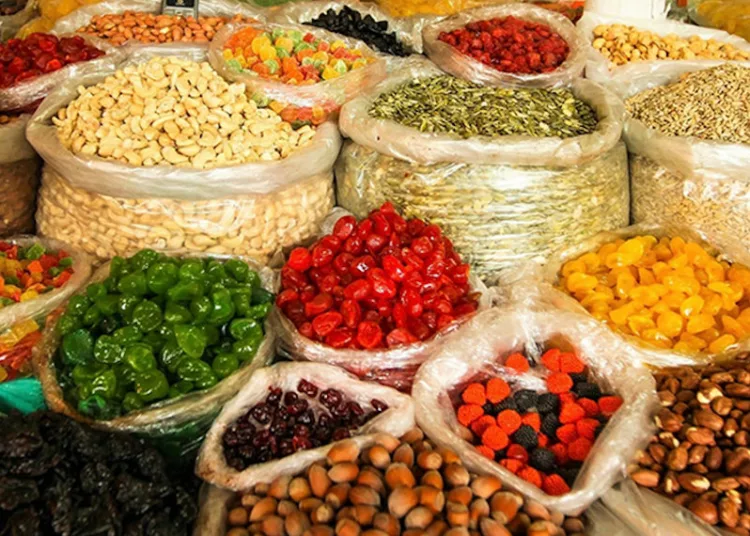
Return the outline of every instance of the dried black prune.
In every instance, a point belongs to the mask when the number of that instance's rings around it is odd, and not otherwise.
[[[0,477],[0,508],[7,510],[14,510],[20,506],[31,503],[39,498],[40,494],[37,484],[32,480],[9,477]]]

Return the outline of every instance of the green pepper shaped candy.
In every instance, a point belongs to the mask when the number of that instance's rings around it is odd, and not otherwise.
[[[116,343],[124,347],[130,344],[138,342],[143,338],[143,335],[137,327],[133,326],[125,326],[118,329],[113,333],[113,337]]]
[[[206,275],[203,263],[200,259],[185,259],[179,269],[179,279],[182,281],[195,281],[204,279]]]
[[[99,325],[99,330],[105,334],[112,334],[121,326],[117,319],[113,317],[106,317],[102,319]]]
[[[174,328],[175,337],[180,348],[190,357],[198,359],[202,356],[208,343],[207,336],[200,327],[196,326],[181,324],[176,324]]]
[[[170,301],[167,302],[164,314],[164,321],[168,324],[184,324],[192,321],[193,317],[188,308],[175,302]]]
[[[207,320],[208,323],[217,326],[227,323],[234,316],[236,311],[232,297],[229,291],[225,289],[215,290],[211,295],[212,309]]]
[[[117,378],[118,386],[122,385],[126,387],[130,387],[134,383],[135,379],[136,373],[128,364],[124,363],[119,363],[115,365],[114,364],[113,369]]]
[[[232,337],[236,340],[241,340],[252,336],[262,338],[263,336],[263,332],[261,327],[256,320],[248,318],[234,318],[230,324],[229,331]]]
[[[159,262],[149,267],[147,273],[147,281],[149,289],[154,293],[158,295],[163,295],[178,282],[178,268],[174,263],[168,262]]]
[[[252,337],[248,337],[248,338],[235,342],[232,347],[234,353],[243,361],[251,361],[256,354],[259,348],[262,338]]]
[[[262,320],[266,318],[270,312],[273,305],[272,301],[260,304],[251,306],[247,312],[246,316],[253,319]]]
[[[92,394],[100,396],[105,399],[111,399],[114,397],[117,385],[116,375],[112,369],[105,369],[95,376],[91,382]]]
[[[252,304],[255,305],[268,303],[272,303],[274,300],[274,295],[262,288],[258,287],[253,289],[252,300]]]
[[[107,287],[102,283],[93,283],[87,287],[86,292],[87,297],[92,301],[96,302],[95,301],[107,295]]]
[[[127,323],[132,320],[132,314],[135,307],[143,300],[139,297],[134,295],[121,295],[118,300],[117,311]]]
[[[90,328],[96,327],[101,320],[102,316],[101,312],[96,305],[92,305],[84,314],[82,320],[82,324]]]
[[[190,301],[203,295],[205,291],[204,286],[200,281],[194,280],[189,280],[185,281],[181,281],[167,291],[167,299],[178,302],[185,302]]]
[[[167,396],[169,389],[169,385],[166,377],[160,370],[150,370],[136,375],[135,382],[135,392],[146,402],[152,402],[163,398]]]
[[[101,312],[104,316],[111,317],[117,312],[120,298],[118,295],[108,294],[94,300],[95,305]]]
[[[78,404],[78,411],[82,414],[91,417],[96,418],[103,415],[107,412],[108,403],[103,397],[96,395],[91,395],[83,399],[81,399]]]
[[[204,322],[208,317],[212,308],[211,300],[207,296],[202,296],[192,300],[190,304],[190,311],[193,317],[193,320],[196,324]]]
[[[249,295],[241,294],[233,294],[233,302],[235,306],[236,314],[241,317],[245,317],[248,316],[251,309],[251,298]]]
[[[83,400],[89,398],[92,393],[92,386],[90,381],[81,385],[77,387],[75,391],[76,395],[79,400]]]
[[[66,314],[82,317],[90,307],[92,303],[90,299],[83,295],[76,295],[71,297],[66,307]]]
[[[75,315],[63,314],[60,318],[56,325],[56,329],[61,336],[64,336],[77,330],[82,327],[82,323],[79,317],[73,316]]]
[[[133,273],[126,275],[119,280],[117,289],[123,294],[141,297],[147,294],[148,290],[146,275],[141,270]]]
[[[129,259],[130,264],[135,270],[146,271],[155,263],[159,260],[160,256],[157,252],[151,249],[143,249],[138,252]]]
[[[174,389],[178,396],[181,395],[186,394],[190,392],[194,389],[194,383],[189,381],[181,380],[172,385],[170,389]]]
[[[161,351],[165,344],[168,341],[157,332],[151,332],[144,335],[141,340],[144,344],[148,344],[153,350],[155,354]]]
[[[247,281],[250,270],[249,266],[244,262],[237,259],[228,259],[224,264],[226,271],[235,279],[240,282],[245,282]]]
[[[218,327],[211,325],[206,324],[199,327],[206,336],[207,341],[207,345],[214,345],[218,343],[221,337],[221,333]]]
[[[166,367],[169,372],[173,374],[176,372],[180,363],[183,359],[189,359],[189,358],[178,344],[176,340],[170,340],[165,343],[160,352],[160,361],[163,367]]]
[[[78,386],[90,384],[97,375],[107,368],[102,364],[93,362],[95,363],[84,365],[76,365],[72,371],[71,376],[75,385]]]
[[[214,259],[210,259],[208,263],[205,271],[206,275],[210,280],[215,282],[220,281],[226,278],[227,274],[225,269],[224,264]]]
[[[144,300],[134,308],[133,315],[132,324],[145,333],[155,330],[161,325],[163,319],[161,310],[157,304],[148,300]]]
[[[106,291],[111,292],[116,292],[118,284],[119,278],[114,277],[110,275],[110,276],[105,279],[102,283]]]
[[[113,336],[107,335],[100,335],[96,341],[94,347],[94,357],[98,362],[111,365],[122,361],[123,355],[123,349],[115,340]]]
[[[74,367],[77,365],[85,365],[91,363],[94,358],[94,341],[90,331],[83,329],[79,329],[62,337],[61,349],[63,361],[68,367]]]
[[[245,284],[252,289],[258,289],[262,287],[260,276],[256,271],[252,270],[248,270],[247,279],[246,277]]]
[[[195,382],[208,375],[213,375],[213,372],[210,366],[206,363],[198,359],[188,358],[182,360],[179,365],[177,370],[177,374],[180,379]]]
[[[217,377],[213,371],[204,375],[194,381],[196,389],[207,389],[214,386],[218,381]]]
[[[126,347],[124,353],[124,359],[131,368],[138,373],[156,369],[157,365],[152,348],[146,344],[142,343],[134,343]]]
[[[126,412],[130,412],[135,411],[141,409],[145,406],[145,402],[137,393],[133,392],[128,392],[125,396],[122,404],[123,408]]]
[[[109,275],[118,278],[122,276],[126,265],[126,260],[120,256],[116,256],[110,261]]]
[[[239,368],[239,361],[234,354],[220,354],[212,361],[212,368],[218,378],[223,379],[229,376]]]

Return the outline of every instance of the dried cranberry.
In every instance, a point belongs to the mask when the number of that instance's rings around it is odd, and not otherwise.
[[[312,257],[307,248],[300,247],[293,249],[286,264],[295,270],[301,272],[308,270],[312,265]]]
[[[263,403],[260,403],[252,408],[251,413],[253,417],[258,423],[262,424],[266,424],[270,423],[273,416],[270,406]]]
[[[302,379],[298,384],[297,389],[299,392],[304,394],[310,397],[315,398],[319,391],[317,386],[307,380]]]
[[[279,388],[269,387],[269,393],[266,398],[266,403],[270,406],[278,406],[282,396],[282,390]]]
[[[332,389],[327,389],[321,392],[319,399],[322,404],[327,408],[332,409],[338,405],[342,401],[343,397],[342,393],[340,391],[330,388]]]
[[[372,399],[370,402],[371,407],[372,406],[373,410],[377,412],[377,413],[381,413],[387,410],[389,406],[385,403],[377,399]]]
[[[351,435],[349,429],[345,428],[342,427],[335,430],[332,437],[334,441],[337,441],[349,438]]]

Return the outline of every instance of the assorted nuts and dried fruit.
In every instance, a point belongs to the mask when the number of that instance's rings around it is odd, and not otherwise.
[[[399,440],[389,434],[377,434],[373,444],[361,449],[352,439],[335,443],[324,462],[314,463],[302,474],[281,477],[233,497],[227,505],[227,536],[248,536],[253,533],[271,536],[308,534],[312,536],[355,535],[440,535],[453,536],[475,534],[486,536],[518,534],[532,536],[583,535],[586,527],[580,518],[566,517],[503,487],[499,478],[472,474],[452,451],[436,447],[419,429],[414,429]]]
[[[712,39],[703,39],[696,35],[685,38],[672,34],[661,36],[654,32],[620,24],[604,24],[595,27],[593,31],[592,46],[615,66],[625,65],[632,62],[662,60],[691,60],[706,59],[747,61],[750,57],[750,52],[740,49],[733,45]]]
[[[610,242],[561,266],[559,287],[572,296],[596,318],[623,334],[636,337],[654,347],[688,353],[720,353],[746,337],[750,331],[750,269],[740,264],[732,264],[697,242],[685,240],[678,236],[657,238],[649,234]]]
[[[750,366],[746,360],[734,362],[664,369],[654,374],[662,407],[654,417],[658,430],[647,449],[641,453],[629,476],[639,485],[653,490],[672,499],[707,523],[735,534],[750,535],[750,430]]]
[[[135,41],[148,44],[154,43],[187,42],[208,43],[223,26],[230,23],[255,22],[252,18],[236,15],[232,17],[212,16],[187,17],[127,10],[120,14],[112,14],[94,15],[86,26],[77,29],[76,32],[95,36],[106,40],[114,45],[122,45],[130,41]]]

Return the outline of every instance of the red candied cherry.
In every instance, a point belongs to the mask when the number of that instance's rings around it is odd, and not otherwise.
[[[312,322],[313,331],[320,337],[323,338],[344,322],[341,313],[333,311],[329,311],[315,317]]]
[[[411,344],[419,341],[418,339],[411,334],[407,329],[401,328],[396,328],[389,333],[386,338],[386,342],[388,347],[393,347],[397,346]]]
[[[303,272],[309,269],[312,265],[312,257],[307,248],[299,247],[291,251],[287,265],[298,272]]]
[[[406,267],[393,255],[384,255],[381,259],[381,263],[385,272],[390,279],[397,282],[402,282],[406,276]]]
[[[352,299],[345,299],[340,306],[340,311],[343,317],[344,323],[348,328],[356,328],[362,317],[362,309],[358,302]]]
[[[369,281],[360,279],[353,282],[344,288],[344,295],[346,299],[348,299],[360,301],[370,297],[372,290],[372,286]]]
[[[289,303],[295,301],[299,299],[299,294],[296,290],[292,289],[287,289],[282,291],[277,295],[276,304],[279,308],[283,309]]]
[[[380,346],[383,336],[382,330],[377,323],[370,321],[364,321],[359,324],[357,331],[357,342],[365,349],[372,349]]]
[[[357,226],[357,222],[354,216],[346,215],[339,219],[335,224],[333,230],[333,235],[337,237],[340,241],[346,241],[352,234]]]
[[[331,263],[333,260],[335,254],[333,249],[329,246],[324,244],[319,243],[312,248],[312,265],[315,267],[321,267]]]
[[[350,346],[354,339],[354,332],[350,329],[344,327],[340,327],[331,331],[325,338],[325,343],[333,348],[344,348]]]
[[[328,293],[323,292],[317,295],[310,301],[305,304],[305,314],[309,319],[329,310],[333,305],[333,297]]]

